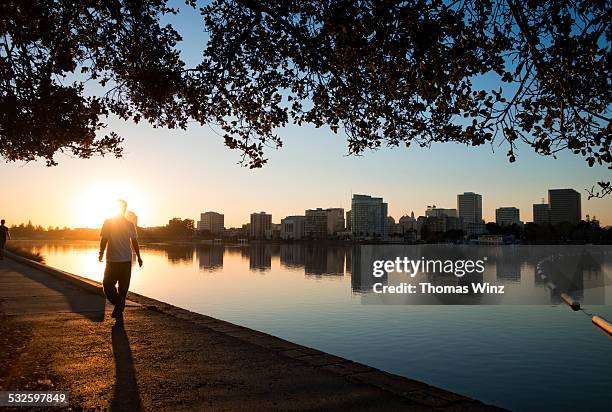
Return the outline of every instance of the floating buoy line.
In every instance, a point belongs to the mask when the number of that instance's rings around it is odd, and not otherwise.
[[[589,313],[582,309],[579,302],[575,300],[569,295],[564,292],[559,294],[559,296],[564,303],[574,311],[580,311],[590,318],[594,325],[612,337],[612,323],[601,316]],[[555,256],[550,257],[542,260],[536,265],[536,275],[539,276],[542,281],[546,281],[548,278],[543,269],[543,264],[554,260]],[[552,293],[556,294],[559,292],[558,288],[552,281],[548,280],[546,285]]]

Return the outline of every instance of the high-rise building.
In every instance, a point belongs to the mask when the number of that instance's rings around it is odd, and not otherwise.
[[[548,203],[542,203],[538,204],[533,204],[533,223],[540,225],[545,225],[550,224],[550,209]]]
[[[548,197],[550,209],[550,221],[553,225],[565,222],[576,224],[581,220],[581,194],[573,189],[550,189],[548,192]]]
[[[265,238],[268,239],[272,239],[277,240],[281,238],[281,229],[282,231],[281,224],[279,224],[271,223],[270,228],[271,229],[266,230],[265,233]]]
[[[425,225],[430,232],[446,232],[452,230],[462,230],[463,228],[461,219],[455,216],[441,215],[435,215],[431,216],[425,217]]]
[[[271,230],[272,222],[272,215],[264,212],[258,213],[252,213],[250,216],[250,224],[249,228],[250,232],[250,236],[254,238],[265,238],[266,233]]]
[[[201,213],[200,219],[197,223],[197,231],[207,231],[212,234],[218,234],[222,232],[224,228],[224,215],[219,213],[210,211],[210,212]]]
[[[521,224],[520,219],[520,210],[515,207],[501,207],[496,209],[495,213],[496,215],[496,223],[501,226],[510,226],[514,224],[519,225]]]
[[[471,192],[465,192],[465,193],[457,195],[457,208],[459,216],[465,224],[470,224],[474,223],[478,224],[483,223],[482,218],[482,195]]]
[[[305,235],[305,226],[306,216],[288,216],[281,220],[281,231],[280,236],[282,239],[286,239],[297,240],[302,239]]]
[[[346,212],[346,221],[345,219],[346,225],[346,229],[347,231],[351,231],[351,212],[350,210]]]
[[[327,214],[327,227],[328,235],[332,236],[345,230],[345,225],[344,208],[326,208]]]
[[[306,220],[305,227],[305,236],[314,239],[320,239],[334,236],[339,233],[344,231],[345,226],[344,215],[344,210],[341,208],[328,208],[326,209],[318,208],[316,209],[310,209],[305,211]]]
[[[323,239],[328,237],[328,215],[327,210],[320,208],[315,209],[310,209],[305,211],[305,237],[313,239]]]
[[[373,197],[366,195],[355,194],[352,199],[351,210],[351,231],[354,238],[387,237],[387,219],[386,221],[388,207],[387,203],[383,202],[382,198]]]
[[[437,208],[434,204],[433,206],[427,206],[427,211],[426,209],[425,216],[428,217],[439,217],[444,216],[453,217],[457,217],[457,209],[455,209]]]

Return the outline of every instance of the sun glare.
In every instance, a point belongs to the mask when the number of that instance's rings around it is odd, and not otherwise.
[[[89,228],[101,227],[105,220],[118,214],[119,208],[118,199],[123,199],[127,201],[128,205],[128,210],[133,212],[137,215],[141,215],[144,206],[143,197],[139,192],[128,185],[119,185],[108,182],[94,184],[76,194],[73,203],[73,227],[91,227]]]

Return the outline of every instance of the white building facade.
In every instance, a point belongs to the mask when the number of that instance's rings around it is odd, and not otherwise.
[[[200,219],[197,223],[197,231],[207,231],[213,234],[220,234],[224,229],[224,215],[213,211],[208,212],[202,213],[201,212]]]

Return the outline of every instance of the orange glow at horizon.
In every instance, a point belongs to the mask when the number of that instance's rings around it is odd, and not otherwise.
[[[133,185],[128,182],[117,182],[103,181],[93,183],[85,189],[73,194],[71,215],[72,217],[72,227],[93,228],[101,227],[105,220],[117,214],[119,210],[118,199],[122,199],[127,201],[127,210],[135,213],[138,217],[140,223],[143,216],[148,216],[150,212],[147,201],[147,196],[145,195]]]

